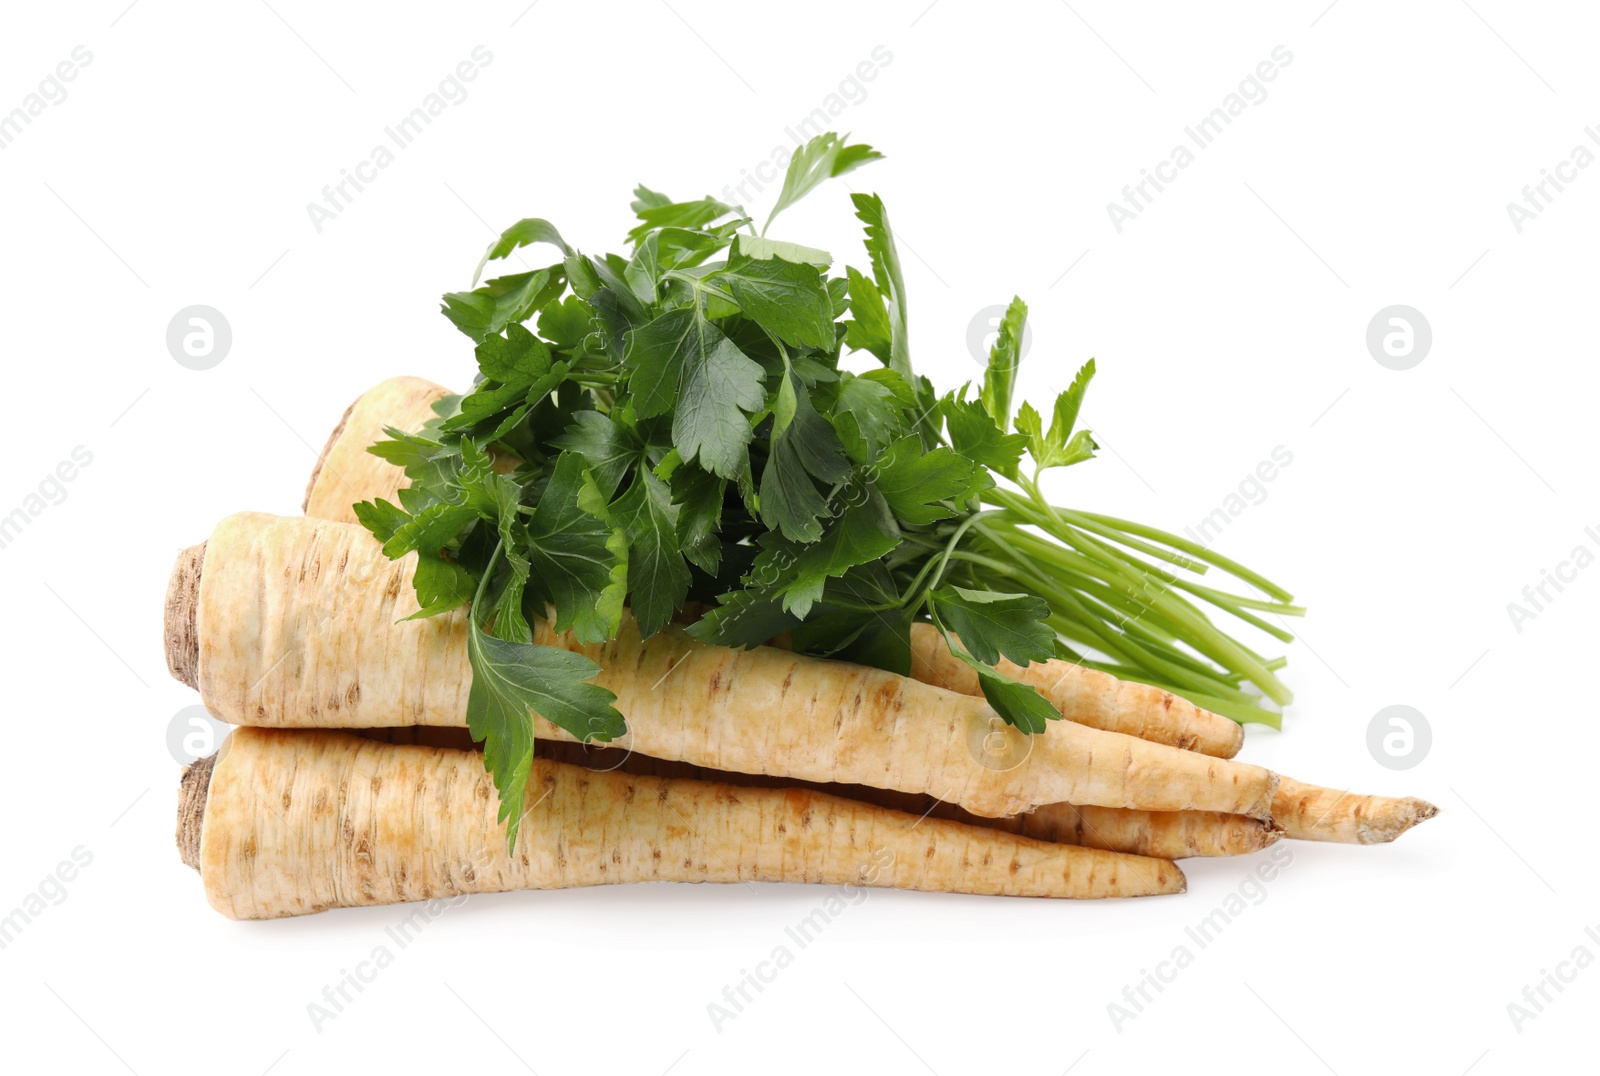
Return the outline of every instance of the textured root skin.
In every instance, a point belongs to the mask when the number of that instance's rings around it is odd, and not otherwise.
[[[627,617],[615,640],[586,646],[539,623],[534,642],[584,653],[602,668],[596,682],[614,691],[632,731],[618,746],[715,769],[932,794],[990,818],[1025,813],[1039,804],[1065,802],[1156,810],[1207,810],[1269,818],[1277,777],[1261,767],[1221,760],[1063,721],[1031,740],[1008,729],[980,697],[953,693],[884,671],[759,647],[741,651],[703,645],[670,626],[644,643]],[[211,712],[236,725],[363,728],[384,725],[464,725],[471,675],[466,653],[467,621],[462,612],[404,622],[417,608],[410,580],[415,557],[389,562],[360,526],[243,513],[223,521],[209,540],[197,601],[198,689]],[[539,720],[537,737],[570,740],[571,735]],[[988,753],[995,738],[1006,741],[1014,755]]]
[[[351,403],[330,436],[309,479],[301,509],[308,515],[337,522],[355,523],[356,519],[351,506],[357,501],[381,498],[393,500],[398,489],[407,483],[404,471],[365,450],[383,437],[383,427],[393,425],[413,430],[433,416],[431,405],[448,392],[445,388],[417,377],[398,377],[384,381]]]
[[[1005,818],[984,818],[931,797],[859,785],[826,785],[708,769],[613,748],[567,742],[540,741],[537,753],[542,758],[606,772],[615,771],[637,775],[710,781],[749,787],[779,788],[794,785],[915,815],[941,818],[1013,832],[1041,840],[1164,859],[1245,855],[1267,848],[1287,834],[1272,824],[1242,816],[1210,812],[1162,812],[1055,804],[1043,805],[1031,813]],[[421,726],[362,730],[361,736],[387,743],[413,743],[468,750],[477,748],[466,729]]]
[[[1245,817],[1214,812],[1161,812],[1055,804],[1042,806],[1031,813],[1007,818],[984,818],[931,797],[857,785],[823,785],[801,782],[803,787],[916,815],[939,818],[1006,831],[1049,842],[1165,859],[1245,855],[1274,844],[1284,834],[1270,824]],[[604,771],[616,770],[639,775],[695,779],[759,787],[781,787],[797,783],[769,777],[714,771],[617,749],[558,742],[541,742],[537,752],[545,758]],[[461,730],[418,729],[410,730],[372,730],[379,733],[420,734],[431,739],[453,741],[453,746],[471,746],[470,735]]]
[[[1314,841],[1361,844],[1375,844],[1391,842],[1410,829],[1438,814],[1438,807],[1421,799],[1359,795],[1304,783],[1283,777],[1273,803],[1273,820],[1291,838]]]
[[[1056,804],[1042,806],[1031,814],[1020,816],[1021,825],[1017,832],[1039,839],[1159,857],[1167,859],[1245,855],[1262,850],[1284,837],[1284,832],[1270,823],[1237,815],[1196,811],[1174,812],[1127,811],[1110,808]]]
[[[1064,660],[1053,660],[1022,667],[1003,659],[997,667],[1007,676],[1037,688],[1068,720],[1094,727],[1225,759],[1235,758],[1243,743],[1243,728],[1236,722],[1200,708],[1180,697],[1153,686],[1126,681]],[[912,678],[970,696],[981,693],[976,672],[952,655],[940,632],[931,624],[916,623],[912,627]]]
[[[199,641],[196,629],[196,614],[206,543],[202,542],[183,551],[176,560],[166,593],[164,613],[164,648],[169,671],[174,678],[190,687],[196,687],[199,656]]]
[[[456,897],[476,893],[650,881],[784,881],[1020,896],[1101,897],[1183,892],[1182,871],[1166,861],[1047,844],[1029,838],[908,815],[803,789],[759,789],[608,773],[536,759],[530,774],[530,811],[508,856],[493,786],[477,755],[469,751],[377,743],[341,732],[237,729],[209,774],[199,844],[199,869],[211,906],[236,919],[276,918],[332,908]]]
[[[314,514],[309,511],[315,490],[322,475],[327,459],[341,440],[352,415],[362,398],[358,397],[347,406],[325,443],[309,476],[302,500],[302,512],[306,514]],[[368,499],[363,497],[356,497],[351,501],[357,500]]]
[[[217,756],[213,755],[195,762],[185,768],[180,787],[176,840],[182,861],[188,866],[198,871],[200,867],[200,851],[205,809],[212,774]]]

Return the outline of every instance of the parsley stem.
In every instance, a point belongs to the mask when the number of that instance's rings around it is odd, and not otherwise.
[[[1054,544],[1013,524],[1000,523],[1006,532],[1003,538],[989,525],[979,526],[979,531],[997,548],[1014,552],[1072,574],[1098,579],[1130,598],[1146,611],[1143,615],[1160,614],[1167,627],[1185,643],[1226,668],[1239,671],[1269,697],[1282,705],[1289,703],[1293,694],[1262,662],[1259,657],[1215,627],[1207,617],[1168,586],[1153,586],[1152,579],[1171,580],[1173,576],[1141,561],[1108,555],[1108,547],[1083,534],[1072,535],[1076,549]],[[1030,513],[1027,520],[1043,528],[1049,525]],[[1024,511],[1032,505],[1022,501]],[[1013,504],[1020,499],[1010,495]],[[1070,535],[1071,528],[1060,528]]]
[[[1150,526],[1098,513],[1076,512],[1062,508],[1062,513],[1068,517],[1076,515],[1130,534],[1140,536],[1173,547],[1220,568],[1282,602],[1293,602],[1293,594],[1241,564],[1198,543]]]

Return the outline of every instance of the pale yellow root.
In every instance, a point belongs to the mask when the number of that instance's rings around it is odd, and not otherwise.
[[[1015,831],[1042,840],[1174,859],[1244,855],[1266,848],[1286,835],[1274,824],[1238,815],[1204,811],[1152,812],[1060,803],[1041,806],[1030,814],[1019,816],[1022,825]]]
[[[1437,807],[1421,799],[1360,795],[1303,783],[1283,777],[1273,802],[1273,820],[1291,839],[1360,844],[1387,843],[1439,812]]]
[[[997,668],[1007,676],[1037,688],[1068,720],[1222,758],[1234,758],[1243,743],[1243,729],[1237,722],[1205,710],[1180,697],[1156,687],[1122,680],[1105,673],[1062,660],[1038,662],[1022,667],[1002,658]],[[912,676],[920,681],[965,694],[979,694],[977,673],[951,653],[940,632],[931,624],[917,623],[912,626]]]
[[[1274,796],[1270,823],[1289,838],[1327,842],[1363,844],[1387,843],[1439,812],[1436,806],[1416,798],[1360,795],[1305,783],[1280,775],[1278,788]],[[1153,830],[1141,846],[1148,854],[1180,859],[1186,854],[1176,849],[1195,839],[1210,847],[1247,846],[1261,836],[1238,828],[1239,822],[1215,823],[1223,829],[1184,814],[1173,815],[1158,836]],[[1071,803],[1041,807],[1032,817],[1050,817],[1053,812],[1060,812],[1065,824],[1076,824],[1071,811],[1094,812],[1096,807],[1073,808]],[[1110,816],[1094,823],[1113,833],[1121,823]],[[965,687],[975,696],[980,690],[975,679]],[[1025,830],[1050,840],[1049,831]],[[1120,844],[1105,842],[1099,847],[1126,848]],[[1196,855],[1233,853],[1191,852]]]
[[[536,754],[546,759],[606,771],[768,788],[796,786],[917,815],[934,817],[1016,833],[1046,841],[1165,859],[1243,855],[1266,848],[1285,835],[1271,824],[1242,816],[1208,812],[1162,812],[1055,804],[1042,806],[1031,813],[1007,818],[984,818],[928,796],[858,785],[820,784],[765,776],[718,771],[614,748],[555,741],[540,741]],[[470,734],[464,729],[415,727],[365,730],[360,735],[391,743],[418,743],[474,750]]]
[[[740,651],[704,646],[672,626],[643,643],[627,617],[614,641],[585,646],[539,622],[534,642],[583,652],[602,668],[596,682],[614,691],[631,732],[619,746],[715,769],[928,793],[990,818],[1024,813],[1041,804],[1063,802],[1168,811],[1203,810],[1268,818],[1277,778],[1266,770],[1062,721],[1034,738],[1006,726],[982,698],[944,691],[892,673],[763,647]],[[467,622],[463,611],[412,621],[402,619],[418,609],[410,582],[415,557],[389,562],[360,526],[243,513],[223,521],[205,545],[195,602],[168,601],[168,610],[193,610],[195,625],[168,624],[168,639],[191,640],[195,650],[173,662],[174,673],[197,688],[213,713],[230,723],[275,727],[463,726],[471,674],[466,652]],[[540,720],[535,735],[549,740],[573,737]]]
[[[1184,875],[1171,862],[1053,844],[938,819],[926,819],[802,789],[760,789],[609,773],[536,759],[515,849],[508,855],[495,791],[478,755],[470,751],[378,743],[335,731],[236,729],[215,758],[190,767],[180,799],[178,847],[200,874],[211,906],[233,919],[277,918],[334,908],[450,898],[467,894],[647,881],[743,882],[780,881],[1016,896],[1065,897],[1140,896],[1184,891]]]
[[[339,522],[355,522],[352,503],[379,498],[394,500],[396,490],[408,483],[403,470],[366,451],[368,447],[383,438],[383,429],[390,425],[412,432],[433,416],[431,405],[449,391],[424,379],[406,376],[389,379],[369,390],[350,405],[328,439],[308,483],[302,509],[307,515]]]

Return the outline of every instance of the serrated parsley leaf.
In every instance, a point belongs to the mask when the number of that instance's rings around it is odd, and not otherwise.
[[[793,542],[814,542],[822,533],[821,517],[829,506],[817,487],[816,479],[834,486],[851,475],[851,464],[834,429],[817,411],[798,376],[786,372],[774,405],[774,420],[770,452],[759,483],[762,520]]]
[[[372,501],[364,501],[353,504],[352,509],[358,520],[381,543],[387,542],[397,529],[409,520],[410,516],[405,510],[384,499],[379,498]]]
[[[760,410],[765,401],[762,367],[746,355],[694,307],[667,311],[629,333],[624,362],[633,369],[631,385],[636,413],[642,419],[673,412],[672,440],[684,463],[699,459],[703,468],[725,478],[734,477],[747,458],[744,450],[753,435],[747,414]]]
[[[667,227],[698,229],[734,211],[734,207],[708,197],[689,202],[676,203],[661,201],[666,197],[641,186],[636,191],[637,200],[631,205],[641,223],[627,233],[629,241],[636,244],[652,230]]]
[[[678,506],[678,541],[684,556],[694,565],[709,575],[716,575],[721,565],[722,551],[717,535],[720,528],[727,482],[698,467],[679,467],[672,472],[670,482],[673,498]]]
[[[434,459],[445,450],[441,442],[425,433],[410,433],[391,426],[383,428],[386,439],[368,447],[367,452],[403,469],[424,464]]]
[[[672,502],[668,485],[642,466],[635,474],[629,489],[611,507],[612,516],[626,531],[629,541],[627,576],[631,610],[643,638],[648,638],[664,627],[687,597],[691,575],[679,547],[677,534],[679,510]]]
[[[887,366],[908,380],[913,378],[907,333],[907,301],[900,263],[886,209],[878,195],[857,193],[851,195],[859,219],[864,223],[866,236],[865,244],[871,259],[874,281],[886,304],[886,314],[890,331],[890,354],[886,361]]]
[[[552,302],[543,307],[538,316],[537,323],[539,333],[558,348],[575,356],[586,350],[586,342],[593,333],[593,312],[586,302],[575,295],[569,295],[558,302]]]
[[[1011,402],[1021,356],[1021,348],[1028,310],[1026,304],[1018,297],[1014,297],[1000,320],[996,339],[991,348],[980,397],[985,409],[1002,433],[1010,427]]]
[[[1092,358],[1079,371],[1068,389],[1058,396],[1053,409],[1053,419],[1047,434],[1041,430],[1042,420],[1035,412],[1029,420],[1029,430],[1022,431],[1022,412],[1018,414],[1019,432],[1025,432],[1030,440],[1030,451],[1038,469],[1071,465],[1092,458],[1097,447],[1089,430],[1074,430],[1083,397],[1096,369]],[[1030,413],[1033,408],[1025,404]]]
[[[905,431],[904,402],[893,386],[876,377],[847,373],[841,374],[838,394],[832,410],[832,423],[851,459],[858,464],[866,464],[877,459],[885,447]],[[898,376],[889,371],[881,370],[871,373],[886,375],[898,382]]]
[[[957,511],[938,502],[949,500],[961,500],[971,495],[979,476],[979,467],[975,462],[944,446],[926,452],[918,435],[909,435],[895,442],[883,455],[874,468],[876,487],[899,519],[909,524],[926,524],[955,515]]]
[[[943,586],[930,593],[930,600],[939,620],[959,637],[961,642],[976,659],[985,664],[995,665],[1002,655],[1018,665],[1054,658],[1055,633],[1046,622],[1051,610],[1044,600],[1033,595],[971,590],[956,586]]]
[[[863,144],[847,145],[848,134],[842,137],[832,132],[826,132],[811,139],[791,156],[779,196],[762,230],[763,234],[780,212],[800,199],[828,178],[839,176],[874,160],[882,159],[882,154]]]
[[[571,251],[554,226],[545,220],[537,218],[525,218],[504,231],[498,239],[488,247],[474,272],[472,283],[476,286],[483,270],[489,261],[505,258],[520,247],[538,242],[548,243],[557,246],[565,256]]]
[[[566,284],[561,265],[493,279],[469,292],[446,293],[442,298],[441,312],[461,331],[476,342],[500,332],[511,324],[522,322],[560,295]]]
[[[475,352],[484,380],[476,390],[462,399],[458,413],[440,424],[440,432],[453,432],[476,425],[525,400],[530,390],[552,371],[552,356],[548,346],[520,324],[506,326],[505,335],[489,335],[479,343]],[[561,377],[567,370],[563,364]]]
[[[780,599],[769,594],[746,589],[731,591],[719,596],[719,604],[685,629],[692,636],[705,644],[739,648],[762,645],[777,635],[794,627],[801,619],[784,609]]]
[[[530,582],[556,606],[555,630],[573,630],[580,641],[591,643],[611,639],[620,621],[626,592],[628,540],[625,532],[611,521],[605,499],[588,470],[587,461],[577,452],[565,451],[557,457],[548,482],[527,525],[528,555],[535,578]]]
[[[952,647],[952,652],[978,674],[980,687],[987,702],[1006,722],[1029,734],[1041,734],[1047,731],[1048,722],[1062,719],[1061,713],[1034,687],[1011,679],[990,666],[980,663],[957,647]]]
[[[884,557],[901,543],[900,531],[884,499],[873,490],[858,491],[850,506],[832,521],[818,540],[803,546],[773,533],[763,537],[763,551],[752,567],[751,580],[781,597],[784,610],[804,619],[814,604],[822,598],[828,578],[844,575],[849,569]]]
[[[437,554],[419,554],[413,580],[413,585],[419,605],[418,611],[405,618],[409,620],[422,619],[453,610],[471,601],[475,587],[474,578],[464,567]]]
[[[790,345],[828,351],[835,345],[832,301],[815,266],[785,260],[779,256],[760,260],[742,253],[743,237],[736,244],[727,266],[714,279],[729,288],[735,301],[746,316]]]
[[[641,456],[641,447],[625,429],[606,415],[594,410],[585,410],[573,414],[571,423],[564,432],[552,439],[551,443],[555,448],[577,452],[586,460],[596,485],[607,499],[613,496],[628,470]]]
[[[507,826],[508,846],[513,846],[524,815],[525,794],[533,756],[535,714],[581,739],[608,742],[627,731],[622,715],[614,708],[615,694],[590,682],[602,669],[585,656],[562,649],[500,639],[484,632],[473,617],[469,619],[468,654],[473,674],[467,705],[467,724],[474,739],[484,744],[485,764],[494,778],[499,795],[499,820]]]
[[[954,395],[945,398],[941,403],[952,445],[958,453],[1010,478],[1016,478],[1022,452],[1027,448],[1028,440],[1025,435],[1004,433],[997,427],[979,400],[965,401]]]
[[[778,258],[792,263],[809,264],[821,270],[827,269],[832,264],[832,256],[826,251],[790,242],[780,241],[749,234],[740,234],[738,238],[738,249],[743,255],[755,259],[767,259]]]
[[[846,323],[846,345],[853,350],[867,350],[887,367],[892,361],[892,335],[888,315],[882,294],[874,282],[852,267],[846,267],[849,308],[852,320]]]

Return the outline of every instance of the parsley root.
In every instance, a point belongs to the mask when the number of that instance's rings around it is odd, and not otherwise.
[[[365,450],[380,439],[386,427],[398,423],[405,429],[416,429],[433,416],[432,405],[448,394],[446,389],[424,379],[404,376],[391,378],[370,389],[349,406],[330,435],[310,477],[301,509],[309,516],[349,523],[357,522],[351,505],[360,500],[380,498],[393,499],[397,490],[408,482],[403,470]]]
[[[1225,759],[1235,757],[1243,743],[1243,725],[1207,711],[1174,694],[1146,684],[1121,680],[1107,673],[1065,660],[1055,659],[1018,666],[1002,658],[996,667],[1005,675],[1036,688],[1067,720]],[[912,624],[912,676],[923,682],[973,696],[980,693],[979,675],[952,654],[940,632],[930,624]]]
[[[1361,844],[1389,843],[1415,826],[1435,816],[1439,809],[1429,802],[1415,798],[1359,795],[1282,778],[1273,803],[1273,820],[1290,837],[1303,840]]]
[[[984,818],[933,798],[856,785],[811,785],[805,787],[910,813],[995,828],[1046,841],[1166,859],[1243,855],[1268,847],[1286,834],[1270,823],[1237,815],[1203,811],[1153,811],[1105,807],[1080,807],[1065,803],[1044,805],[1029,813],[1006,818]],[[552,742],[539,747],[540,755],[603,769],[617,768],[631,773],[779,787],[777,779],[715,772],[614,749]]]
[[[1266,770],[1062,721],[1032,740],[1001,723],[983,699],[934,688],[882,670],[761,647],[740,651],[701,644],[674,627],[641,641],[631,618],[624,617],[614,639],[587,645],[541,620],[531,626],[535,645],[592,661],[595,685],[611,692],[628,720],[628,745],[646,754],[715,768],[825,782],[856,783],[934,795],[985,816],[1005,816],[1060,802],[1154,810],[1206,810],[1268,818],[1277,778]],[[522,671],[489,664],[490,677],[468,670],[469,622],[464,610],[410,621],[418,606],[410,582],[417,558],[389,561],[360,527],[245,513],[221,522],[202,551],[181,556],[169,600],[169,662],[177,678],[198,688],[212,713],[235,724],[356,728],[398,724],[462,725],[467,722],[469,691],[493,693],[485,712],[504,739],[591,739],[584,715],[555,708],[534,721],[516,688],[539,689],[533,678],[497,683]],[[520,803],[520,790],[501,782],[502,806]]]
[[[782,881],[1019,896],[1070,897],[1141,896],[1184,891],[1184,876],[1174,864],[1161,860],[1051,844],[1018,835],[913,816],[804,789],[759,789],[603,772],[536,759],[528,776],[530,820],[507,857],[491,781],[475,751],[378,743],[344,733],[240,728],[217,754],[187,769],[180,798],[178,843],[185,862],[199,871],[211,906],[234,919],[277,918],[333,908],[457,897],[464,894],[651,881]]]
[[[983,818],[935,798],[858,785],[826,785],[714,770],[655,758],[617,748],[544,740],[537,748],[538,757],[604,771],[769,788],[795,785],[916,815],[928,816],[1004,830],[1045,841],[1165,859],[1243,855],[1263,849],[1286,835],[1272,824],[1242,816],[1200,811],[1162,812],[1055,804],[1042,806],[1031,813],[1007,818]],[[415,726],[411,727],[362,730],[361,735],[387,742],[471,749],[475,747],[465,729]]]

